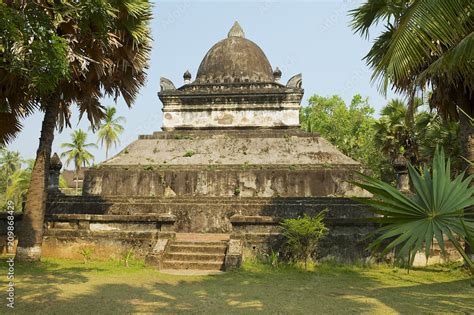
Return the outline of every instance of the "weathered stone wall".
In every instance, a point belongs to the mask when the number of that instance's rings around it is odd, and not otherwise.
[[[88,195],[115,196],[172,197],[178,196],[183,197],[217,196],[228,197],[234,196],[249,197],[283,197],[354,196],[362,194],[361,190],[349,184],[351,173],[346,169],[321,168],[307,169],[295,169],[291,165],[285,168],[257,169],[246,169],[247,166],[212,170],[212,166],[207,169],[181,169],[177,168],[165,170],[148,166],[129,168],[107,168],[90,170],[86,173],[83,194]]]
[[[124,253],[131,249],[135,258],[144,258],[159,239],[174,238],[174,217],[167,214],[115,215],[101,215],[73,214],[48,214],[45,218],[45,226],[42,251],[44,256],[64,258],[82,259],[81,250],[92,249],[92,258],[99,259],[120,259]],[[1,235],[6,235],[7,217],[0,214],[0,227]],[[18,235],[21,228],[22,214],[15,215],[15,234]],[[6,243],[4,237],[0,236],[0,249],[2,253],[6,253]]]
[[[114,196],[171,197],[228,197],[232,196],[249,197],[273,197],[364,196],[364,191],[349,184],[354,172],[360,170],[360,164],[344,155],[328,142],[316,134],[304,132],[297,129],[279,129],[275,130],[262,128],[245,130],[195,130],[168,132],[157,132],[151,135],[142,136],[117,155],[85,173],[83,193],[87,195]]]
[[[75,196],[57,196],[48,201],[47,229],[45,241],[47,253],[54,256],[69,257],[78,256],[78,250],[89,243],[107,255],[117,254],[132,246],[138,254],[150,249],[160,232],[160,226],[144,218],[156,216],[172,217],[175,223],[167,228],[167,232],[231,233],[233,239],[241,239],[244,245],[244,258],[256,253],[262,253],[278,243],[280,230],[278,223],[282,218],[297,218],[305,214],[314,215],[325,209],[329,209],[326,221],[331,231],[329,237],[321,244],[320,257],[335,257],[344,261],[354,260],[369,255],[365,250],[368,243],[363,239],[374,227],[365,220],[371,215],[362,206],[347,198],[250,198],[240,197],[216,198],[210,197],[190,198],[125,197]],[[238,217],[261,217],[270,218],[271,223],[254,220],[237,222]]]
[[[163,117],[163,129],[170,130],[178,128],[202,128],[245,127],[275,127],[286,126],[299,127],[299,105],[297,104],[294,109],[283,109],[279,108],[273,109],[259,109],[253,108],[249,109],[215,108],[211,110],[206,108],[192,110],[182,110],[166,108]]]
[[[362,260],[370,256],[370,252],[367,249],[371,239],[367,239],[367,235],[374,231],[375,225],[366,219],[371,215],[361,207],[357,212],[340,210],[330,211],[325,221],[326,226],[329,228],[329,234],[320,242],[316,256],[314,258],[318,260],[325,259],[331,259],[349,262]],[[243,260],[255,257],[261,257],[268,254],[273,250],[277,250],[282,248],[283,239],[281,233],[282,229],[280,225],[282,218],[278,217],[264,216],[248,216],[236,215],[231,218],[232,226],[232,230],[231,239],[241,240],[243,245]]]
[[[110,197],[91,196],[87,197],[57,197],[48,201],[48,214],[64,214],[73,213],[119,215],[158,214],[170,214],[176,217],[175,228],[177,232],[197,232],[228,233],[232,231],[231,217],[235,215],[258,216],[269,216],[281,218],[298,217],[307,214],[313,215],[324,209],[329,208],[328,219],[343,218],[350,223],[369,214],[363,210],[362,206],[349,199],[343,198],[249,198],[239,197],[217,198],[207,197],[193,198],[121,197]]]
[[[81,259],[80,251],[85,248],[94,248],[93,259],[120,258],[123,253],[132,248],[137,258],[144,258],[160,240],[173,238],[175,232],[223,232],[231,234],[231,240],[243,241],[243,259],[268,253],[272,249],[276,249],[281,242],[279,221],[284,218],[297,218],[305,214],[314,215],[327,208],[326,223],[329,228],[329,235],[321,242],[316,259],[334,259],[347,262],[367,258],[370,254],[366,249],[370,241],[365,237],[377,227],[367,219],[372,215],[362,205],[346,198],[241,198],[237,197],[225,198],[177,198],[101,197],[57,196],[48,200],[43,251],[45,256]],[[459,259],[454,250],[448,243],[449,257],[443,257],[436,245],[432,250],[434,257],[428,262],[433,263]],[[6,235],[6,216],[0,216],[0,234]],[[21,214],[15,217],[15,229],[17,236],[21,225]],[[420,253],[415,263],[423,266],[426,262]],[[5,252],[5,238],[0,237],[0,249]]]

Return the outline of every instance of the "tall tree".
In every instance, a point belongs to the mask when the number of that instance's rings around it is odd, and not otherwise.
[[[460,121],[460,140],[463,155],[470,161],[474,161],[474,127],[470,123],[468,115],[474,117],[473,93],[474,89],[474,66],[472,59],[474,52],[474,3],[470,0],[415,0],[409,1],[381,0],[367,0],[363,5],[352,11],[352,27],[356,32],[367,38],[371,28],[381,22],[385,24],[385,30],[379,35],[365,58],[368,64],[373,70],[373,80],[379,81],[382,91],[386,91],[390,84],[395,90],[405,93],[413,100],[413,96],[427,87],[431,88],[430,106],[438,108],[443,115]],[[471,165],[468,173],[473,174],[474,166]]]
[[[302,108],[300,114],[301,127],[307,131],[312,132],[318,132],[345,154],[354,159],[362,163],[365,168],[370,170],[378,177],[387,175],[386,170],[391,170],[390,166],[374,144],[374,138],[375,134],[373,126],[377,120],[373,117],[374,109],[368,104],[368,100],[363,98],[359,95],[354,96],[349,106],[338,96],[325,97],[314,95],[309,100],[308,106]]]
[[[76,193],[78,193],[78,189],[79,173],[83,167],[90,166],[93,160],[94,160],[94,156],[88,151],[88,148],[97,148],[97,145],[93,143],[87,143],[87,133],[80,129],[75,131],[71,135],[72,143],[63,143],[60,148],[69,149],[61,154],[62,158],[66,157],[66,165],[69,165],[72,161],[74,164],[74,168],[76,187]]]
[[[119,137],[124,129],[121,123],[125,123],[126,120],[123,116],[115,117],[116,113],[116,107],[107,107],[105,113],[105,117],[101,122],[98,129],[98,142],[100,142],[102,148],[105,144],[106,155],[106,159],[108,159],[108,153],[111,146],[112,145],[118,146],[116,145],[120,142]]]
[[[151,6],[148,0],[86,0],[82,1],[68,0],[60,1],[39,0],[35,1],[7,1],[0,6],[0,15],[7,18],[0,23],[0,33],[7,35],[1,38],[0,57],[0,81],[0,142],[10,141],[21,128],[21,119],[39,109],[44,112],[40,141],[24,212],[17,250],[16,259],[30,261],[41,258],[41,249],[49,164],[55,127],[70,126],[70,106],[77,104],[81,117],[85,114],[95,128],[104,115],[104,109],[100,104],[100,98],[107,95],[124,98],[128,106],[132,105],[140,87],[144,85],[150,50],[150,32]],[[40,84],[39,77],[46,77],[46,85]]]
[[[466,160],[467,175],[474,175],[474,126],[471,122],[471,117],[474,117],[474,65],[472,61],[474,53],[474,5],[472,0],[415,0],[407,1],[385,0],[367,0],[364,4],[351,12],[353,18],[352,27],[358,33],[367,37],[371,27],[383,21],[385,29],[375,41],[366,58],[368,65],[374,70],[372,79],[381,81],[381,89],[385,92],[390,84],[398,91],[405,93],[413,100],[416,93],[430,87],[432,91],[430,106],[437,108],[444,117],[460,121],[460,143],[462,155]],[[413,123],[411,107],[406,118]]]

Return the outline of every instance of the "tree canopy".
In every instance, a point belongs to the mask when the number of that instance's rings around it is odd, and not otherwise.
[[[379,178],[383,172],[391,172],[391,168],[384,156],[379,151],[375,144],[375,130],[373,127],[377,120],[373,116],[375,112],[374,108],[368,103],[368,99],[358,95],[354,96],[349,106],[346,105],[342,98],[336,95],[326,97],[315,95],[310,97],[308,106],[302,107],[300,115],[301,127],[307,131],[312,132],[316,132],[329,141],[345,154],[354,159],[362,163],[365,168],[369,169]]]
[[[151,18],[151,4],[145,0],[112,0],[106,1],[92,0],[76,1],[72,0],[56,1],[39,0],[37,1],[10,1],[0,2],[0,98],[0,143],[7,143],[21,130],[21,120],[38,109],[45,110],[45,105],[54,102],[58,108],[58,122],[60,127],[69,124],[71,105],[77,104],[81,117],[85,114],[94,126],[104,117],[104,108],[99,104],[102,96],[123,97],[127,104],[131,105],[139,89],[145,82],[145,70],[148,65],[151,39],[148,25]]]

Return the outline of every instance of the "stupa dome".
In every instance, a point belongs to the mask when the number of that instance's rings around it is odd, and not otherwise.
[[[239,24],[236,21],[228,34],[227,38],[216,43],[207,53],[201,63],[198,70],[195,83],[223,83],[246,82],[274,82],[274,80],[272,68],[267,58],[261,48],[253,42],[245,38],[245,34]]]

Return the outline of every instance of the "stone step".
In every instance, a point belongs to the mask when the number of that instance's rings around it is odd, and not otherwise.
[[[227,246],[227,241],[222,241],[218,242],[214,241],[183,241],[175,240],[174,242],[173,240],[173,245],[178,245],[183,246],[187,245],[200,246]]]
[[[180,241],[189,242],[218,242],[227,241],[230,239],[230,235],[227,233],[187,233],[179,232],[181,233],[176,233],[176,237],[174,241],[177,242],[182,242]]]
[[[162,269],[168,269],[191,270],[222,270],[224,265],[224,261],[214,262],[192,261],[181,261],[169,260],[165,260],[162,264]]]
[[[225,254],[226,249],[226,245],[225,244],[219,245],[201,245],[185,244],[179,245],[171,244],[170,249],[169,247],[169,252],[176,253],[192,253],[215,254]]]
[[[225,254],[211,254],[205,253],[207,254],[201,253],[179,253],[169,252],[164,257],[165,261],[179,261],[184,262],[191,261],[214,262],[223,262],[224,258],[225,258]]]

